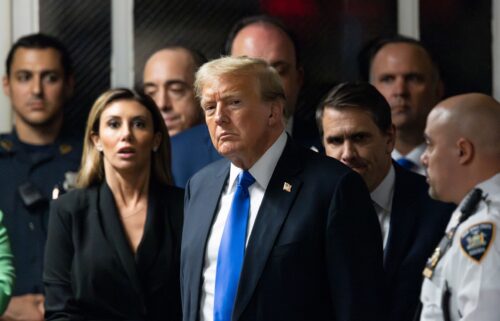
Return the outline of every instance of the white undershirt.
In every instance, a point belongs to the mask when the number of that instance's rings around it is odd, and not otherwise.
[[[201,298],[200,305],[200,321],[213,321],[213,315],[215,280],[218,252],[224,228],[230,209],[236,188],[236,179],[243,170],[231,163],[229,178],[222,192],[218,210],[207,242],[204,261]],[[250,209],[246,240],[247,246],[260,207],[266,190],[277,163],[286,145],[287,136],[284,130],[279,137],[273,144],[249,170],[250,174],[255,178],[256,182],[249,187],[250,201]]]
[[[370,195],[374,205],[375,210],[377,214],[381,228],[383,243],[383,248],[385,248],[389,234],[391,213],[392,209],[392,202],[394,193],[395,177],[395,172],[394,167],[392,164],[389,171],[385,177],[379,185],[372,191]]]
[[[426,174],[425,168],[421,162],[421,155],[424,153],[426,148],[426,144],[422,143],[416,147],[409,153],[407,155],[403,155],[394,148],[391,155],[393,159],[397,161],[399,158],[404,157],[411,161],[416,165],[412,170],[412,171],[421,175],[425,176]]]

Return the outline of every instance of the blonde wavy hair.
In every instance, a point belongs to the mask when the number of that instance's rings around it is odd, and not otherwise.
[[[248,56],[234,57],[227,56],[216,59],[204,64],[197,72],[194,86],[197,97],[201,99],[202,89],[208,83],[223,76],[242,76],[250,75],[255,76],[258,82],[260,90],[260,94],[263,101],[274,101],[280,99],[284,101],[286,100],[281,78],[275,69],[265,61],[260,59],[247,57]]]
[[[113,102],[120,100],[127,100],[137,102],[143,106],[151,113],[153,122],[153,129],[155,133],[160,133],[162,138],[158,150],[152,154],[151,174],[157,181],[171,185],[172,183],[170,147],[170,141],[167,129],[159,110],[153,100],[148,96],[140,92],[124,88],[118,88],[109,90],[100,95],[92,106],[87,122],[85,131],[83,151],[80,170],[77,177],[77,187],[84,188],[101,183],[105,180],[103,158],[102,153],[97,150],[92,139],[92,136],[99,133],[99,125],[101,116],[106,107]]]

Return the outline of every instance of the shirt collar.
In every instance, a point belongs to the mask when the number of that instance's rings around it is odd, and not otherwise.
[[[372,201],[382,208],[386,211],[390,213],[392,208],[392,200],[394,191],[395,179],[395,172],[394,167],[392,164],[389,171],[385,177],[379,185],[370,194]]]
[[[285,128],[286,132],[290,135],[292,135],[293,127],[293,121],[294,123],[293,115],[291,115],[288,119],[287,121],[286,119],[286,126]]]
[[[481,189],[483,192],[483,196],[487,196],[487,199],[499,201],[500,197],[498,196],[498,192],[500,189],[500,173],[497,173],[497,174],[482,182],[478,184],[477,185],[476,187]],[[459,207],[461,206],[464,200],[463,199]]]
[[[416,147],[409,153],[408,154],[403,156],[402,154],[395,149],[393,149],[392,154],[392,158],[396,160],[397,160],[402,157],[404,157],[409,160],[416,164],[420,164],[420,159],[421,155],[425,152],[426,145],[427,144],[423,143]]]
[[[285,131],[283,131],[276,141],[271,146],[259,159],[249,170],[250,174],[254,177],[257,182],[265,191],[270,180],[278,161],[281,156],[286,145],[287,135]],[[230,191],[235,185],[236,180],[238,176],[243,170],[231,163],[230,168],[230,173],[228,182]]]

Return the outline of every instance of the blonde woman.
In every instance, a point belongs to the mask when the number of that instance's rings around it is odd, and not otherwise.
[[[168,133],[157,107],[148,96],[126,89],[113,89],[101,95],[91,109],[86,129],[81,167],[77,181],[79,188],[61,197],[51,205],[48,238],[46,248],[44,279],[46,294],[46,320],[91,320],[114,319],[155,320],[180,320],[179,264],[180,239],[183,205],[183,191],[171,186],[169,140]]]

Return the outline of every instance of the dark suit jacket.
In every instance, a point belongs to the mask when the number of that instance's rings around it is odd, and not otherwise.
[[[46,246],[44,280],[46,295],[46,320],[108,320],[112,319],[143,320],[180,320],[179,263],[183,202],[183,192],[177,188],[158,184],[151,184],[144,234],[135,256],[131,249],[119,218],[112,193],[107,184],[72,191],[52,203],[49,224],[48,240]]]
[[[286,147],[278,162],[266,191],[247,246],[236,299],[232,320],[286,321],[301,320],[376,320],[382,275],[382,248],[380,228],[364,183],[358,175],[337,161],[297,146],[289,137]],[[181,292],[183,308],[183,321],[194,321],[199,319],[202,272],[207,241],[218,205],[220,196],[229,174],[229,161],[221,160],[208,166],[194,176],[188,183],[186,191],[185,214],[181,255]],[[292,186],[288,193],[283,188],[285,181]]]
[[[413,173],[402,168],[394,162],[395,172],[396,174],[388,240],[384,252],[384,264],[387,294],[385,308],[386,320],[397,321],[412,320],[419,301],[422,279],[422,272],[428,257],[430,256],[442,237],[447,224],[454,209],[453,205],[440,202],[431,199],[428,194],[428,185],[423,176]]]
[[[184,131],[176,135],[171,138],[172,162],[172,172],[175,185],[179,187],[184,188],[189,178],[199,170],[205,166],[221,158],[220,154],[218,154],[213,145],[206,125],[202,124]]]

